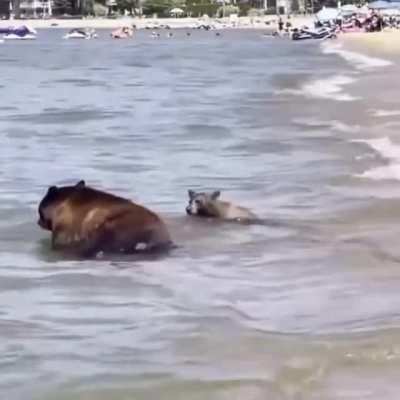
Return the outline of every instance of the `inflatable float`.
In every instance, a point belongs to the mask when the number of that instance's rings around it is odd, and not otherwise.
[[[0,28],[0,34],[4,34],[3,39],[6,40],[35,40],[37,37],[37,31],[34,29],[26,25],[21,25],[23,26],[13,26],[5,28]]]

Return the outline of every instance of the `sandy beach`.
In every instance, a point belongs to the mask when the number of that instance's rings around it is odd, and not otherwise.
[[[148,26],[155,26],[168,25],[171,29],[187,28],[191,28],[201,24],[210,24],[221,29],[233,27],[243,29],[262,29],[275,28],[278,20],[278,16],[267,16],[263,17],[247,17],[215,19],[209,18],[141,18],[125,17],[117,19],[97,18],[75,19],[43,19],[21,20],[10,20],[0,21],[0,27],[15,25],[26,24],[34,28],[60,28],[69,29],[73,28],[86,27],[98,29],[112,29],[128,25],[135,25],[138,29],[142,29]],[[305,25],[312,26],[313,20],[313,16],[297,16],[291,18],[292,26],[301,26]]]
[[[400,30],[387,30],[382,32],[366,33],[352,33],[341,35],[341,40],[343,40],[346,45],[351,47],[355,50],[366,51],[370,54],[380,55],[400,54]]]

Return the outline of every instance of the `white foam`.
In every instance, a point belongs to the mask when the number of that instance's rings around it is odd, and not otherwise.
[[[374,57],[348,50],[344,49],[342,43],[323,42],[322,46],[322,50],[324,54],[337,54],[353,65],[360,70],[366,70],[389,66],[393,63],[385,59]]]
[[[383,137],[383,138],[363,140],[356,140],[353,142],[361,142],[365,143],[377,152],[383,157],[389,160],[389,164],[382,166],[372,168],[368,170],[361,174],[357,175],[358,177],[367,178],[375,180],[400,180],[400,145],[394,143],[387,137]]]
[[[385,117],[396,116],[400,116],[400,110],[390,110],[376,109],[378,110],[372,109],[373,110],[369,110],[373,117]]]
[[[373,168],[364,172],[364,173],[356,175],[357,177],[370,179],[375,180],[400,180],[400,164],[388,164],[390,165]]]
[[[400,163],[400,145],[393,143],[388,136],[380,138],[372,139],[366,139],[354,140],[354,142],[361,142],[365,143],[380,154],[383,157],[392,160],[398,160]]]
[[[326,99],[338,101],[352,101],[357,100],[357,97],[352,96],[348,93],[344,93],[342,86],[348,85],[356,81],[355,79],[342,75],[336,75],[329,78],[313,80],[304,84],[298,89],[285,89],[275,92],[278,94],[286,94]]]
[[[293,121],[295,123],[302,124],[311,127],[327,126],[332,130],[343,133],[352,133],[360,131],[360,125],[350,125],[338,120],[326,120],[315,118],[316,117],[310,118],[306,118],[300,117],[302,118],[294,118]]]
[[[313,97],[326,99],[330,99],[338,101],[353,101],[357,99],[357,98],[343,92],[343,86],[353,83],[356,80],[347,76],[337,75],[332,77],[324,79],[320,79],[306,83],[301,88],[303,93],[308,96]]]

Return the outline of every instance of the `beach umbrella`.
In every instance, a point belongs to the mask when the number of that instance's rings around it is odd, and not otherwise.
[[[365,5],[363,6],[362,7],[358,9],[357,14],[368,15],[370,12],[369,8],[367,8],[369,7]]]
[[[322,22],[325,21],[329,21],[337,19],[340,13],[339,9],[335,8],[323,8],[316,14],[316,18],[320,21]]]
[[[386,16],[392,16],[399,15],[399,9],[394,7],[396,6],[393,4],[392,3],[392,8],[388,9],[385,9],[381,11],[381,15],[382,14]]]
[[[359,13],[358,12],[358,7],[352,4],[348,4],[341,7],[340,10],[341,15],[348,16]]]
[[[374,1],[368,4],[368,7],[371,9],[383,10],[384,9],[389,9],[393,7],[389,2],[382,0],[376,0],[378,1]]]
[[[358,7],[356,5],[352,4],[348,4],[341,6],[340,10],[345,12],[349,12],[356,13],[358,11]]]
[[[185,11],[180,8],[172,8],[174,9],[170,10],[170,14],[175,15],[179,15],[185,13],[183,12]]]

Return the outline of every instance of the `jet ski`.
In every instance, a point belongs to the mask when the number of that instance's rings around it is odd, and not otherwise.
[[[35,40],[37,37],[37,31],[34,29],[28,26],[24,25],[21,26],[4,28],[0,28],[0,34],[4,34],[3,39],[6,40]]]
[[[322,40],[330,38],[336,38],[336,34],[334,29],[330,29],[326,27],[323,27],[312,30],[305,27],[298,30],[294,30],[292,34],[292,40],[304,40],[313,39]]]
[[[97,38],[97,35],[94,29],[84,29],[86,30],[78,29],[73,29],[62,38],[67,39],[90,39]]]

